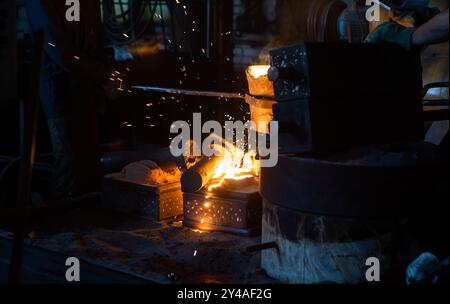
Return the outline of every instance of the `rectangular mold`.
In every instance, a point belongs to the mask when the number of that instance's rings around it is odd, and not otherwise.
[[[106,208],[134,214],[140,216],[149,218],[153,220],[159,221],[179,216],[183,214],[183,197],[180,183],[175,183],[159,185],[141,185],[128,182],[114,178],[114,175],[107,175],[104,179],[102,194],[103,206]]]
[[[255,178],[250,181],[234,181],[223,186],[218,190],[210,192],[203,190],[196,193],[183,193],[184,217],[184,225],[189,227],[207,231],[218,231],[247,236],[254,236],[260,234],[261,229],[262,207],[262,200],[258,192],[258,183]]]

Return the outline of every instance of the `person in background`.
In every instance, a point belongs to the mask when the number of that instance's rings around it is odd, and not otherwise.
[[[68,8],[63,0],[27,0],[27,12],[32,36],[38,31],[43,31],[45,40],[44,47],[45,54],[40,89],[41,101],[45,113],[50,134],[55,162],[54,167],[55,174],[54,181],[53,199],[64,199],[70,197],[98,191],[101,182],[100,157],[96,115],[97,115],[97,103],[102,95],[103,86],[111,74],[108,61],[105,57],[103,46],[100,4],[98,0],[80,0],[80,21],[71,22],[66,20],[66,12]]]
[[[395,22],[387,22],[380,25],[367,36],[367,43],[394,43],[408,50],[449,41],[449,13],[448,9],[440,12],[434,9],[424,8],[418,11],[418,18],[416,18],[416,27],[405,27]],[[433,218],[429,221],[423,219],[432,218],[422,213],[418,219],[409,219],[411,227],[417,227],[412,234],[417,243],[420,243],[422,248],[433,248],[439,252],[444,252],[448,255],[448,249],[445,244],[448,244],[448,234],[440,231],[442,223],[448,223],[448,212],[444,212],[448,206],[442,205],[443,209],[439,212],[433,211]],[[437,257],[427,252],[422,254],[408,266],[406,273],[407,284],[448,284],[448,256],[441,263]],[[439,133],[445,134],[446,140],[442,140],[441,147],[442,153],[448,154],[448,123],[447,126],[440,129]],[[442,182],[448,184],[445,178]],[[440,121],[433,124],[440,124]],[[435,244],[440,244],[437,248]]]
[[[408,50],[420,49],[420,48],[449,41],[449,10],[445,9],[441,13],[438,8],[420,7],[414,9],[413,16],[415,20],[415,27],[407,27],[392,21],[384,23],[380,25],[368,35],[366,42],[371,43],[391,43],[396,44]],[[429,130],[430,138],[427,134],[427,140],[437,145],[448,145],[448,124],[438,122],[434,122]],[[423,68],[433,69],[433,81],[427,81],[427,83],[437,82],[442,83],[448,83],[448,62],[436,61],[439,66],[430,65],[428,60],[428,64]],[[448,97],[448,88],[439,92],[444,100],[446,93]],[[446,50],[448,56],[448,46]],[[447,66],[446,69],[443,65]]]
[[[434,9],[421,10],[423,13],[419,14],[420,16],[416,22],[419,26],[415,28],[411,27],[405,27],[395,22],[387,22],[380,25],[368,35],[367,42],[372,43],[377,43],[384,42],[397,44],[408,50],[418,47],[445,42],[449,40],[449,13],[448,9],[442,12],[436,14],[432,13]]]

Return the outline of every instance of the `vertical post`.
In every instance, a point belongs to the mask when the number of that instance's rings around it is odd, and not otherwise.
[[[178,54],[178,45],[177,28],[176,30],[177,24],[175,19],[176,17],[176,6],[173,0],[172,1],[168,1],[168,5],[170,12],[171,32],[172,36],[172,42],[171,44],[173,48],[174,53],[177,54]]]
[[[21,106],[21,127],[21,160],[18,185],[18,193],[16,209],[16,227],[14,232],[13,249],[11,259],[9,277],[9,283],[18,284],[21,280],[23,253],[23,244],[27,225],[29,217],[29,204],[31,200],[32,172],[35,159],[35,151],[37,130],[39,109],[39,90],[44,44],[44,35],[43,31],[36,32],[34,47],[34,54],[33,61],[31,68],[30,89],[25,101]]]
[[[206,0],[206,46],[205,48],[206,52],[206,56],[209,60],[211,56],[211,34],[212,20],[211,1],[213,0]]]

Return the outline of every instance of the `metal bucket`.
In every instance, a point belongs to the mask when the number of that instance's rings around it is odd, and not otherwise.
[[[269,134],[269,124],[273,119],[273,105],[277,103],[275,100],[263,99],[259,99],[249,95],[246,95],[246,102],[250,107],[251,116],[251,120],[255,123],[256,131],[260,133]]]
[[[259,65],[254,66],[250,66],[246,71],[247,78],[249,89],[250,94],[254,96],[274,98],[274,89],[273,82],[270,81],[267,74],[268,73],[264,74],[264,72],[268,72],[269,66]],[[253,71],[258,68],[260,74],[255,74]]]

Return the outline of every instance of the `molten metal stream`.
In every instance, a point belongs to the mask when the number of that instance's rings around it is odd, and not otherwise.
[[[221,187],[226,180],[241,180],[253,177],[257,175],[257,167],[255,159],[255,155],[253,152],[245,153],[236,148],[233,152],[226,150],[226,155],[217,168],[213,178],[213,182],[208,186],[208,191]]]

